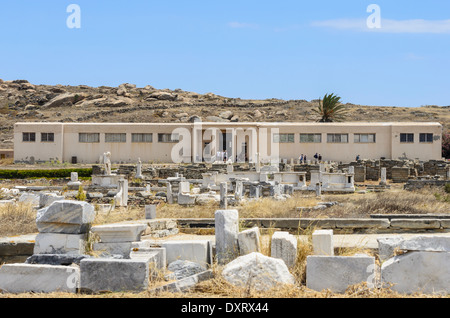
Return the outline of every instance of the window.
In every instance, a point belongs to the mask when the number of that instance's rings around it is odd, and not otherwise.
[[[23,135],[23,142],[35,142],[36,134],[33,132],[24,132]]]
[[[412,133],[401,133],[400,136],[400,142],[403,143],[413,143],[414,141],[414,134]]]
[[[54,133],[41,133],[41,142],[54,142]]]
[[[354,134],[354,143],[375,143],[376,141],[375,134]]]
[[[273,137],[273,142],[276,143],[294,143],[294,134],[274,134]]]
[[[327,142],[330,143],[348,143],[348,134],[327,134]]]
[[[178,142],[179,140],[179,134],[174,134],[168,133],[170,134],[163,133],[159,133],[158,136],[158,142],[165,143]]]
[[[82,143],[99,143],[100,140],[99,133],[79,133],[79,142]]]
[[[432,143],[433,141],[433,134],[431,133],[420,133],[419,137],[419,141],[422,143]]]
[[[319,132],[319,134],[300,134],[300,143],[321,143],[322,141],[322,136]]]
[[[153,138],[153,134],[149,133],[132,133],[132,142],[135,143],[151,143]]]
[[[125,143],[126,141],[126,133],[106,133],[105,136],[105,142],[110,143]]]

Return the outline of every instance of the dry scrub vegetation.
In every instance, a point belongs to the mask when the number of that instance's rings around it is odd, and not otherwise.
[[[33,233],[37,232],[37,229],[35,221],[36,217],[36,212],[30,204],[18,203],[17,205],[13,205],[7,204],[0,207],[0,237],[9,236],[13,236]]]

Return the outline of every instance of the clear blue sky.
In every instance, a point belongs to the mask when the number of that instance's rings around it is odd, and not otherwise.
[[[1,0],[0,5],[0,78],[5,80],[26,79],[35,84],[61,84],[65,85],[116,86],[122,83],[133,83],[140,87],[151,85],[157,88],[182,89],[199,93],[212,92],[223,96],[260,99],[271,98],[312,100],[332,92],[341,95],[343,102],[370,105],[417,107],[423,105],[450,105],[450,1],[441,0],[415,1],[383,1],[371,0],[327,1],[203,0],[183,1],[167,0],[163,1],[141,0],[118,1],[82,0],[21,0],[11,1]],[[70,4],[77,4],[81,9],[81,29],[69,29],[65,22],[70,14],[65,11]],[[366,22],[371,13],[366,10],[370,4],[377,4],[381,10],[381,29],[368,29]]]

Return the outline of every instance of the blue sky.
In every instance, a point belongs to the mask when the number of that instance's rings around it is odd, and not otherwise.
[[[151,85],[157,88],[182,89],[199,93],[213,92],[222,96],[259,99],[271,98],[312,100],[332,92],[341,96],[343,102],[368,105],[415,107],[423,105],[450,105],[450,1],[380,1],[374,0],[324,1],[204,0],[182,1],[168,0],[164,1],[140,0],[121,1],[77,0],[68,1],[58,0],[20,0],[12,1],[0,0],[0,27],[2,31],[0,57],[0,76],[3,80],[26,79],[35,84],[64,85],[117,86],[122,83],[133,83],[140,87]],[[77,4],[81,10],[81,28],[68,28],[66,22],[71,13],[65,11],[70,4]],[[371,3],[380,7],[381,29],[369,29],[366,22],[371,13],[366,10]]]

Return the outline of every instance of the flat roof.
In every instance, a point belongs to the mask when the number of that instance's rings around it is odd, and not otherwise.
[[[90,126],[94,125],[99,126],[137,126],[141,125],[150,126],[180,126],[205,125],[228,126],[241,126],[245,125],[260,126],[334,126],[443,126],[438,122],[333,122],[329,123],[315,122],[209,122],[181,123],[180,122],[174,123],[98,123],[94,122],[88,123],[70,123],[48,122],[18,122],[14,125],[53,125],[76,126]]]

